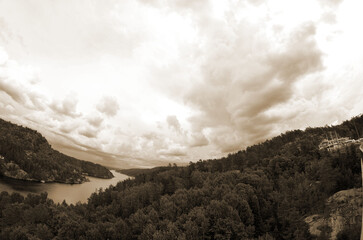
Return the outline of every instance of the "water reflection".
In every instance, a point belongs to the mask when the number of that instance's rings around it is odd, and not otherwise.
[[[129,178],[129,176],[119,173],[111,169],[111,171],[115,177],[111,179],[102,179],[90,177],[89,176],[90,182],[86,182],[81,184],[77,184],[69,185],[71,184],[51,183],[42,183],[22,181],[0,178],[0,191],[7,191],[10,193],[14,192],[18,192],[24,196],[30,193],[38,193],[47,192],[49,198],[53,199],[54,203],[60,203],[64,200],[69,203],[86,202],[89,196],[94,192],[100,188],[104,189],[119,182]]]

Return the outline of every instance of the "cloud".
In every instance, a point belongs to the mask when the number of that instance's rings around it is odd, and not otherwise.
[[[46,106],[45,102],[47,101],[43,94],[39,92],[36,88],[36,82],[40,80],[37,78],[36,73],[30,66],[25,66],[19,65],[16,61],[9,59],[7,52],[0,46],[0,92],[4,93],[15,103],[21,105],[26,108],[35,110],[40,111],[44,110]]]
[[[88,123],[95,127],[100,127],[103,122],[104,119],[99,116],[93,116],[91,117],[90,117],[87,119]]]
[[[110,117],[112,117],[116,115],[119,109],[119,105],[116,99],[117,98],[106,96],[104,97],[103,97],[97,105],[96,107],[98,111]]]
[[[160,155],[164,156],[168,156],[177,157],[186,156],[187,154],[186,150],[185,148],[177,147],[173,147],[168,149],[163,149],[158,152]]]
[[[74,122],[70,122],[72,123],[63,123],[59,128],[60,131],[65,134],[68,134],[72,132],[78,128],[79,126],[80,125]]]
[[[3,42],[7,43],[12,40],[15,36],[14,35],[7,25],[5,20],[3,19],[5,18],[0,17],[0,29],[2,29],[2,31],[0,31],[0,40],[5,41]],[[20,36],[17,36],[18,40],[20,40],[22,39],[18,37]],[[1,56],[0,58],[0,66],[1,64]],[[1,54],[1,49],[0,52]]]
[[[178,132],[181,132],[181,127],[179,122],[176,116],[175,115],[171,115],[166,118],[167,123],[169,128],[171,128]]]
[[[143,134],[142,137],[144,140],[144,148],[151,147],[154,149],[160,149],[167,148],[167,144],[166,140],[162,135],[155,132],[151,132],[149,133]]]
[[[343,1],[344,0],[331,0],[329,1],[319,0],[319,2],[322,6],[335,7],[339,6]]]
[[[207,146],[209,143],[208,139],[207,139],[203,133],[202,133],[197,132],[192,134],[189,144],[190,147],[198,147]]]
[[[13,84],[0,77],[0,91],[4,92],[5,93],[9,96],[15,101],[21,104],[25,104],[26,99],[24,93],[25,92],[22,92],[20,87]]]
[[[274,1],[185,1],[142,0],[130,2],[107,1],[103,3],[82,1],[75,3],[61,2],[40,4],[33,2],[20,7],[18,1],[0,2],[0,43],[6,51],[0,48],[0,116],[45,131],[53,142],[69,153],[112,166],[149,166],[169,161],[189,162],[198,159],[214,158],[264,140],[287,130],[321,125],[338,120],[346,119],[362,111],[361,78],[362,74],[362,35],[357,29],[362,16],[357,3],[339,0],[294,2]]]
[[[0,66],[3,65],[5,65],[8,60],[8,55],[5,50],[2,50],[4,49],[0,47]],[[1,25],[1,20],[0,22],[0,27]]]
[[[179,0],[175,1],[167,2],[160,0],[139,0],[139,2],[148,5],[158,8],[163,7],[167,7],[171,8],[176,11],[181,10],[200,10],[206,8],[208,8],[209,2],[208,0],[197,0],[193,1],[183,0]]]
[[[8,81],[0,76],[0,92],[4,93],[8,96],[14,101],[28,108],[36,110],[44,110],[45,106],[44,101],[45,103],[45,97],[40,94],[33,92],[24,85],[20,84],[19,84],[15,81]]]
[[[240,149],[247,144],[253,143],[272,135],[273,125],[278,124],[282,119],[277,116],[270,116],[267,112],[280,104],[288,102],[294,96],[293,87],[298,80],[308,75],[322,70],[322,53],[317,47],[314,38],[316,26],[312,23],[305,23],[300,26],[284,40],[284,46],[277,49],[266,49],[266,42],[264,48],[255,51],[241,46],[250,44],[250,41],[255,41],[255,35],[260,34],[251,32],[249,37],[244,33],[245,38],[225,39],[219,42],[211,41],[203,71],[203,81],[195,85],[185,96],[185,101],[198,109],[199,113],[189,119],[195,131],[200,131],[207,128],[211,130],[209,134],[211,141],[223,151],[230,151]],[[238,28],[232,30],[227,28],[222,31],[239,31]],[[235,32],[235,36],[242,33]]]
[[[88,138],[96,138],[99,131],[99,130],[94,129],[90,128],[83,128],[79,130],[78,131],[79,134]]]
[[[73,118],[78,117],[82,115],[81,113],[77,113],[77,105],[78,101],[76,97],[72,95],[68,95],[64,100],[60,101],[53,101],[49,106],[54,112],[63,115],[68,116]]]

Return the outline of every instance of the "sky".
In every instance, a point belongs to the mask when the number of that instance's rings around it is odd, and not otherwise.
[[[363,113],[363,34],[361,30],[363,2],[354,0],[267,0],[222,1],[218,0],[177,0],[173,1],[155,0],[122,1],[102,0],[85,1],[57,0],[51,1],[33,0],[0,0],[0,118],[35,129],[44,135],[55,149],[72,156],[116,168],[149,167],[174,163],[181,165],[201,159],[218,158],[271,138],[289,130],[336,124]]]

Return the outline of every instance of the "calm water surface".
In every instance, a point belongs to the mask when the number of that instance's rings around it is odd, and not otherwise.
[[[90,195],[97,190],[101,188],[105,189],[111,185],[115,185],[119,182],[129,178],[129,176],[119,173],[113,170],[111,171],[115,177],[111,179],[104,179],[89,177],[90,182],[86,182],[81,184],[75,184],[47,183],[42,183],[21,181],[9,179],[0,178],[0,191],[6,191],[10,193],[14,192],[18,192],[24,196],[30,193],[38,193],[47,192],[49,198],[53,199],[54,202],[61,203],[64,199],[68,204],[72,203],[74,204],[79,201],[83,203],[86,202]]]

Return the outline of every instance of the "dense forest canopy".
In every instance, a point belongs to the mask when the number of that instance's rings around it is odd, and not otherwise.
[[[84,181],[86,175],[103,178],[112,178],[113,176],[111,172],[103,166],[89,162],[76,159],[72,157],[63,154],[53,149],[42,135],[36,131],[28,128],[16,125],[0,119],[0,174],[9,177],[26,180],[32,180],[54,182],[52,181],[71,183],[79,183]]]
[[[186,167],[169,166],[135,173],[135,178],[120,182],[116,185],[92,194],[87,203],[74,205],[58,204],[47,198],[47,194],[22,196],[16,193],[10,194],[3,191],[0,195],[0,239],[166,239],[212,239],[268,239],[328,239],[329,228],[322,229],[323,234],[318,238],[311,235],[304,220],[306,216],[317,213],[324,214],[325,208],[324,204],[328,197],[341,190],[361,187],[360,164],[361,153],[357,144],[350,144],[333,151],[319,150],[319,144],[331,131],[340,136],[358,139],[363,131],[363,116],[361,115],[339,125],[291,131],[223,158],[196,162]],[[353,239],[359,235],[360,225],[356,224],[345,229],[338,239]]]

